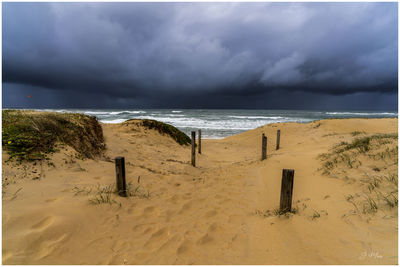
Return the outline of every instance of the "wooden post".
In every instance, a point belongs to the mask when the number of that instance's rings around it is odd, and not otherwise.
[[[192,131],[191,134],[191,141],[192,145],[191,156],[191,163],[195,168],[195,138],[196,140],[195,135],[196,135],[195,131]]]
[[[124,157],[116,157],[115,159],[116,175],[116,179],[117,191],[120,196],[124,197],[128,196],[126,194],[126,189],[125,170],[125,161]]]
[[[282,176],[281,188],[280,205],[280,212],[283,213],[291,211],[292,199],[293,188],[294,180],[294,170],[288,169],[283,169]]]
[[[276,146],[276,150],[278,150],[280,145],[280,130],[277,130],[277,139]]]
[[[267,138],[263,132],[262,137],[262,155],[261,160],[262,160],[266,159],[267,155]]]
[[[198,132],[198,153],[201,154],[201,129],[199,129]]]

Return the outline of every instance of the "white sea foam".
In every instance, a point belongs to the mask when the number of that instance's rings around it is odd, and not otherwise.
[[[280,122],[307,122],[312,121],[311,119],[301,118],[294,118],[276,117],[265,119],[252,120],[246,119],[214,119],[204,119],[189,117],[151,116],[147,116],[145,115],[136,117],[136,118],[141,119],[151,119],[161,121],[170,124],[174,125],[176,127],[184,129],[191,128],[197,128],[213,130],[222,130],[239,131],[243,131],[253,129],[262,126],[266,124]]]
[[[284,117],[276,116],[227,116],[231,118],[246,119],[284,119]]]
[[[66,110],[60,109],[62,110],[53,110],[54,112],[65,113],[74,113],[74,111]]]
[[[178,110],[173,110],[172,113],[182,113],[182,111]]]
[[[125,111],[121,111],[109,112],[110,115],[114,115],[129,114],[144,114],[147,112],[145,111],[140,110],[136,111],[132,111],[126,110]]]
[[[92,115],[107,115],[111,113],[107,112],[102,111],[104,112],[98,111],[85,111],[82,113]]]
[[[112,124],[117,123],[121,123],[127,120],[128,119],[116,119],[112,120],[100,120],[100,122],[104,123],[108,123]]]

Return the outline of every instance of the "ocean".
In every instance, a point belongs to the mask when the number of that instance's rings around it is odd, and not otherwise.
[[[164,122],[173,125],[190,136],[190,131],[201,129],[203,138],[207,138],[218,139],[233,135],[262,126],[266,124],[281,122],[294,122],[305,123],[317,120],[329,118],[390,118],[398,116],[398,112],[394,111],[313,111],[287,110],[241,110],[235,109],[231,110],[203,109],[134,109],[130,110],[104,109],[41,109],[41,111],[72,112],[81,113],[97,117],[100,122],[107,123],[119,123],[131,119],[152,119]]]

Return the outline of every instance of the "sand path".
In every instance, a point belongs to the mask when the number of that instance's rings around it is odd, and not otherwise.
[[[245,133],[220,140],[202,140],[202,154],[198,155],[196,168],[189,165],[190,147],[179,146],[169,137],[131,125],[103,125],[108,157],[125,156],[127,180],[136,196],[122,198],[112,195],[111,204],[90,204],[88,200],[97,199],[101,190],[105,191],[115,180],[114,162],[104,160],[80,160],[72,157],[73,151],[67,148],[52,157],[55,166],[44,164],[42,178],[33,180],[28,178],[23,167],[4,162],[8,155],[3,154],[3,176],[16,177],[3,194],[3,264],[397,264],[397,213],[384,219],[380,213],[372,217],[367,223],[363,216],[343,216],[353,207],[344,197],[360,190],[357,184],[323,176],[319,170],[321,164],[317,156],[327,151],[335,143],[352,139],[351,132],[356,130],[368,133],[397,133],[397,119],[373,120],[329,120],[305,124],[290,123],[269,125]],[[294,192],[294,204],[299,212],[289,217],[272,215],[265,217],[259,214],[278,209],[282,168],[295,169]],[[268,136],[268,159],[261,162],[261,132]],[[281,149],[275,150],[276,131],[281,128]],[[30,175],[38,166],[30,165],[26,167]]]

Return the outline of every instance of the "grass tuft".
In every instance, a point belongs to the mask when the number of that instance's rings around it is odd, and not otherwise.
[[[365,134],[364,130],[363,132],[359,131],[353,131],[355,132],[351,132],[352,137],[353,136],[356,136],[361,134]]]
[[[266,218],[266,217],[277,216],[277,217],[284,216],[287,218],[288,218],[293,215],[298,213],[299,210],[298,207],[294,207],[296,208],[292,208],[291,211],[282,212],[280,209],[276,209],[263,211],[257,210],[256,209],[255,214]]]
[[[346,150],[357,149],[360,153],[364,153],[370,150],[370,147],[371,137],[365,137],[361,138],[357,138],[352,141],[352,143],[346,145],[344,148],[345,152]]]
[[[378,206],[375,200],[370,196],[366,196],[365,199],[366,200],[363,204],[363,212],[364,214],[371,213],[376,213],[378,210]]]
[[[134,197],[145,198],[149,199],[150,197],[150,192],[149,190],[145,190],[142,186],[138,185],[139,186],[135,186],[131,183],[128,183],[127,186],[127,195],[130,196]]]
[[[90,204],[95,204],[93,205],[102,204],[110,204],[110,205],[114,202],[112,199],[112,194],[115,193],[115,185],[110,185],[102,186],[98,185],[97,187],[97,191],[94,197],[90,198],[89,201]]]
[[[349,142],[341,142],[333,146],[330,153],[324,153],[319,155],[319,159],[323,161],[321,170],[324,175],[329,175],[342,164],[351,169],[355,168],[356,169],[362,165],[359,155],[365,155],[376,160],[397,159],[398,151],[397,152],[398,147],[395,141],[396,141],[398,137],[394,132],[393,134],[379,134],[356,138]],[[388,144],[393,147],[384,146]],[[374,170],[378,170],[376,166]]]

